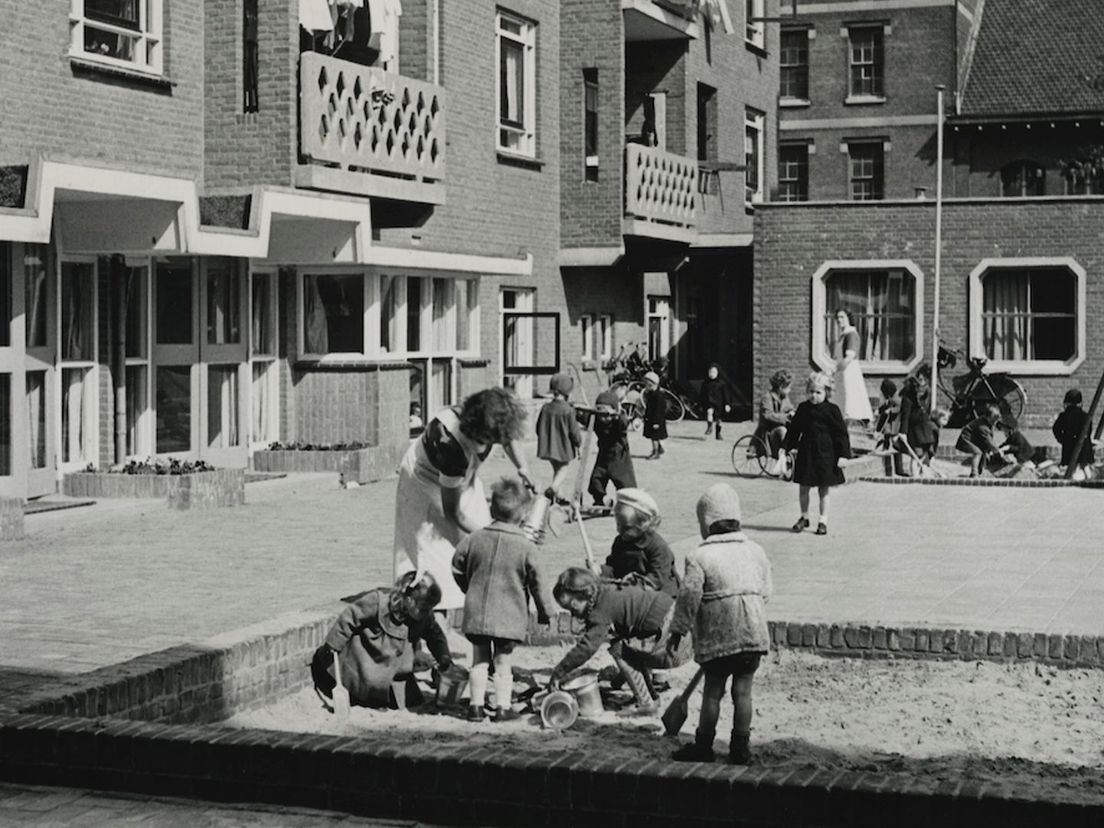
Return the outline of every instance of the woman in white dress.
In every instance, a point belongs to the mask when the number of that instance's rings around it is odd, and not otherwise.
[[[845,420],[868,421],[874,420],[864,379],[859,362],[860,338],[857,330],[851,323],[850,314],[845,310],[841,309],[835,314],[840,330],[840,335],[837,341],[837,352],[839,357],[835,367],[832,400],[840,409]]]
[[[532,489],[534,485],[517,441],[524,432],[525,409],[511,391],[495,387],[473,394],[459,406],[444,409],[431,419],[422,435],[411,444],[400,465],[397,489],[393,553],[395,578],[411,570],[429,571],[442,589],[442,599],[436,608],[441,611],[464,606],[464,596],[453,579],[451,568],[455,546],[463,537],[489,524],[491,519],[483,487],[477,475],[480,466],[495,444],[501,444],[523,482]]]

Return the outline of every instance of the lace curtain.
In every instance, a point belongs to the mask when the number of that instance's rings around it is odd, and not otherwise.
[[[826,332],[829,351],[837,359],[841,357],[840,330],[835,318],[836,312],[841,309],[848,311],[860,338],[860,360],[904,360],[912,355],[914,340],[914,322],[913,281],[911,275],[899,270],[885,271],[843,271],[832,273],[826,281]]]

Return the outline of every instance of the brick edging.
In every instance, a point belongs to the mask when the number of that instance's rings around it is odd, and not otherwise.
[[[897,485],[939,485],[989,487],[1048,488],[1078,487],[1083,488],[1104,488],[1104,480],[1028,479],[1010,479],[979,477],[975,478],[961,477],[938,478],[924,477],[903,477],[865,476],[857,479],[862,482]]]

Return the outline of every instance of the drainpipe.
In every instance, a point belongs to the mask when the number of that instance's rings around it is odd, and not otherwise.
[[[118,465],[125,464],[127,453],[127,404],[126,357],[127,287],[128,270],[123,256],[115,253],[111,260],[111,278],[113,309],[112,371],[114,380],[115,410],[115,419],[114,462]]]

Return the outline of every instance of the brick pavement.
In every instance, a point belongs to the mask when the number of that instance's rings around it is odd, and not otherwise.
[[[197,641],[293,610],[320,605],[383,581],[389,576],[394,480],[342,491],[333,475],[299,475],[248,485],[246,507],[200,512],[173,512],[158,502],[101,502],[93,507],[28,516],[26,540],[0,545],[0,628],[0,670],[16,680],[37,681],[38,674],[82,672],[175,644]],[[743,480],[732,475],[727,454],[740,428],[730,427],[723,442],[699,440],[701,423],[675,425],[663,461],[636,461],[640,483],[655,493],[665,514],[661,531],[681,552],[695,543],[694,502],[716,480],[733,482],[744,500],[745,522],[773,559],[776,585],[770,616],[786,620],[927,623],[1046,632],[1102,633],[1098,609],[1104,593],[1104,575],[1092,542],[1104,529],[1104,497],[1096,490],[978,489],[854,484],[835,493],[830,536],[794,535],[787,530],[797,515],[795,486],[767,479]],[[584,557],[573,525],[545,546],[549,575]],[[614,522],[601,518],[586,523],[598,555],[608,548]],[[504,458],[495,457],[485,467],[488,481],[509,467]],[[646,454],[648,444],[636,435],[633,453]],[[548,468],[532,460],[541,479],[548,480]]]

